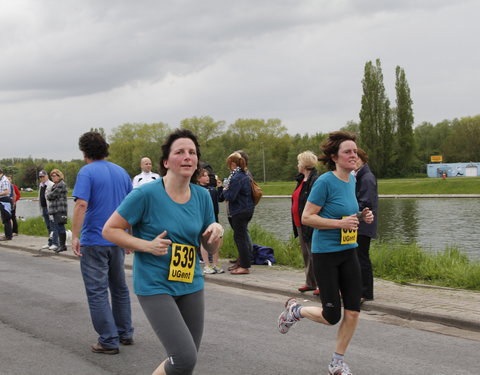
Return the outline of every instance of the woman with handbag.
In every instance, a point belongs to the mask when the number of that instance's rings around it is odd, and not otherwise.
[[[248,224],[253,217],[254,209],[254,204],[252,196],[251,178],[247,174],[245,159],[237,152],[233,152],[227,159],[226,163],[231,172],[229,176],[224,183],[224,188],[222,194],[223,198],[227,201],[227,209],[228,219],[234,233],[234,239],[237,249],[239,257],[238,262],[229,268],[231,274],[236,275],[249,274],[253,252],[253,245],[248,230]]]
[[[50,173],[50,177],[54,183],[51,190],[46,197],[49,202],[49,215],[53,218],[55,235],[58,236],[59,242],[59,246],[55,249],[53,249],[55,253],[66,251],[66,234],[65,225],[67,222],[67,187],[65,182],[63,173],[57,169],[53,169]]]

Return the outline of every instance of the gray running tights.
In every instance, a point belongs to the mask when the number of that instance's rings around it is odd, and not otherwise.
[[[203,332],[204,320],[204,291],[202,290],[197,292],[181,296],[173,296],[165,294],[146,296],[138,296],[139,301],[144,312],[156,334],[162,343],[167,353],[168,359],[165,365],[165,370],[168,375],[188,375],[193,373],[197,358],[197,354],[200,344]]]

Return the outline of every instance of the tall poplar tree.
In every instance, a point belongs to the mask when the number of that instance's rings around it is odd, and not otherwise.
[[[414,118],[412,105],[413,103],[410,94],[410,89],[403,69],[398,66],[396,68],[396,116],[396,135],[395,139],[396,143],[396,158],[396,171],[397,169],[402,177],[406,175],[413,169],[415,149],[413,128]]]
[[[362,81],[363,91],[360,114],[360,146],[366,151],[369,156],[369,164],[374,173],[379,177],[383,177],[389,174],[389,167],[393,152],[393,131],[390,108],[390,103],[386,95],[383,80],[383,75],[380,61],[378,58],[374,66],[371,61],[365,64],[364,77]]]

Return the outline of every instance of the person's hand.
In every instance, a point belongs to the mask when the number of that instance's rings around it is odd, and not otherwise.
[[[77,237],[73,237],[71,242],[71,246],[72,250],[76,256],[81,257],[82,255],[80,249],[80,239]]]
[[[169,238],[165,238],[167,234],[167,231],[163,231],[163,232],[150,242],[145,251],[157,256],[162,256],[168,254],[168,249],[170,246],[172,242]]]
[[[211,244],[223,238],[224,230],[222,226],[218,223],[211,223],[207,228],[202,235],[207,241],[208,244]]]
[[[373,212],[367,207],[362,210],[362,217],[363,221],[369,224],[373,222],[374,218]]]
[[[347,216],[342,219],[341,220],[341,229],[352,230],[356,230],[358,229],[359,221],[356,214],[352,214],[354,215]]]

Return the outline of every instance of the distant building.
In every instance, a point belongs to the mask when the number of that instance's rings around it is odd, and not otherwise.
[[[447,177],[475,177],[480,176],[480,162],[472,162],[468,163],[439,163],[427,164],[427,176],[435,178],[442,177],[443,173],[445,173]]]

